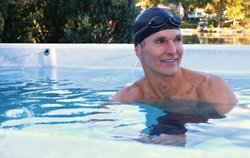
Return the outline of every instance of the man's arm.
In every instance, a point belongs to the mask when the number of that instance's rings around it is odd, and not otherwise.
[[[217,104],[219,106],[216,106],[218,112],[221,113],[228,113],[237,103],[238,102],[237,99],[228,83],[220,77],[216,76],[210,76],[208,81],[205,87],[203,87],[204,95],[204,100],[209,102]]]
[[[142,94],[139,88],[134,84],[130,86],[122,89],[114,95],[112,99],[110,100],[113,102],[127,103],[133,101],[135,101],[141,98],[142,98]]]
[[[211,91],[211,93],[212,93],[216,103],[225,104],[237,105],[237,101],[236,97],[233,92],[231,88],[226,81],[221,78],[217,76],[213,76],[209,82],[208,84]]]

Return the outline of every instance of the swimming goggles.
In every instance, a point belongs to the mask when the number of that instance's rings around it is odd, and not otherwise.
[[[135,36],[139,36],[142,33],[148,30],[153,29],[158,29],[164,26],[167,29],[179,29],[179,28],[181,24],[181,19],[177,16],[171,16],[167,18],[169,19],[164,18],[160,16],[156,16],[154,17],[149,21],[147,25],[140,29],[139,31],[135,33]]]

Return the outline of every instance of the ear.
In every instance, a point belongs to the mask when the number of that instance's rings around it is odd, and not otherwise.
[[[141,59],[142,53],[142,48],[138,45],[134,48],[134,52],[135,51],[138,58]]]

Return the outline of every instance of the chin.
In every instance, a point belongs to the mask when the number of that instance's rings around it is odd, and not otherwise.
[[[162,75],[168,77],[173,77],[177,75],[178,69],[172,69],[174,70],[164,71],[163,70]]]
[[[163,72],[159,73],[159,76],[164,77],[173,77],[177,75],[177,71],[173,72]]]

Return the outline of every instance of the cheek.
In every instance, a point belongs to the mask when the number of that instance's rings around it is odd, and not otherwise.
[[[176,45],[177,53],[181,56],[182,56],[184,51],[183,45],[178,45],[177,47]]]
[[[157,59],[157,55],[152,53],[147,52],[143,52],[142,55],[142,59],[147,62],[151,62]]]

